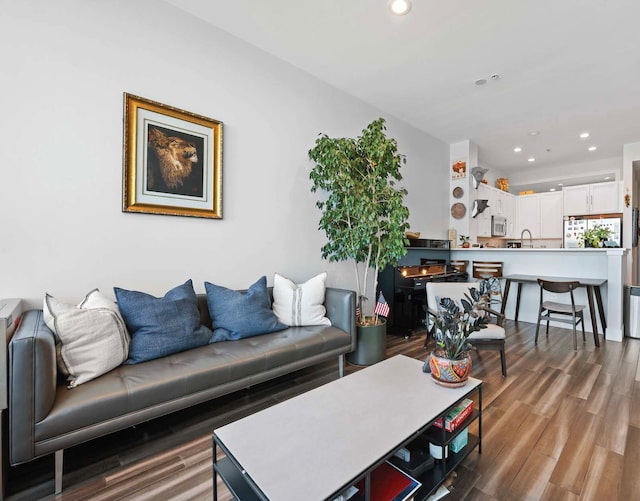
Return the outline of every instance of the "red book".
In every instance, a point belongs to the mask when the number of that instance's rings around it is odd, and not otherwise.
[[[417,491],[422,484],[388,462],[384,462],[371,473],[371,486],[370,501],[404,501]],[[356,485],[358,492],[354,499],[364,499],[365,491],[365,480],[361,479]]]
[[[445,424],[445,431],[452,432],[473,412],[473,400],[465,399],[459,405],[455,407],[446,415]],[[440,418],[434,422],[434,426],[442,429],[442,418]]]

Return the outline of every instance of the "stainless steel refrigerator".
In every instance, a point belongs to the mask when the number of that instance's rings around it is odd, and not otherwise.
[[[622,214],[611,214],[600,216],[565,216],[564,220],[563,243],[563,248],[576,248],[584,246],[582,238],[584,231],[592,229],[597,225],[609,228],[612,231],[606,246],[611,247],[620,247],[622,243]]]

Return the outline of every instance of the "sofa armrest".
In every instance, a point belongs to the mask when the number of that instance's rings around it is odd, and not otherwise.
[[[345,331],[351,336],[351,351],[356,350],[356,320],[355,313],[356,295],[355,291],[326,287],[325,300],[326,315],[331,321],[332,325]]]
[[[35,457],[35,438],[34,434],[35,424],[45,418],[51,410],[56,396],[57,376],[55,336],[44,322],[42,310],[31,310],[26,312],[9,345],[8,406],[9,418],[9,454],[11,465],[27,461]]]

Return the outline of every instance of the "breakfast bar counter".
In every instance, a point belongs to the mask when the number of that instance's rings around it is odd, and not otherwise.
[[[467,271],[471,270],[473,261],[489,261],[502,262],[502,275],[524,275],[546,277],[571,277],[577,279],[590,279],[597,280],[602,284],[599,288],[606,319],[605,339],[622,342],[623,334],[623,291],[627,250],[623,248],[578,249],[542,248],[520,248],[516,249],[496,248],[453,248],[451,252],[451,260],[468,260]],[[522,288],[518,315],[518,319],[533,323],[537,322],[539,299],[539,287],[529,286]],[[587,288],[576,291],[576,302],[587,305],[591,303]],[[509,301],[505,306],[505,313],[508,319],[516,320],[516,301]],[[591,315],[585,315],[585,329],[593,333]],[[565,326],[557,324],[560,328]]]

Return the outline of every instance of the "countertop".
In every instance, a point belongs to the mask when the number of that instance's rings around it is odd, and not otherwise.
[[[518,253],[527,252],[554,252],[571,253],[575,252],[582,253],[605,253],[609,251],[625,251],[628,249],[622,248],[508,248],[474,247],[468,248],[456,247],[451,249],[452,251],[471,252],[485,251],[494,252],[514,252]]]

